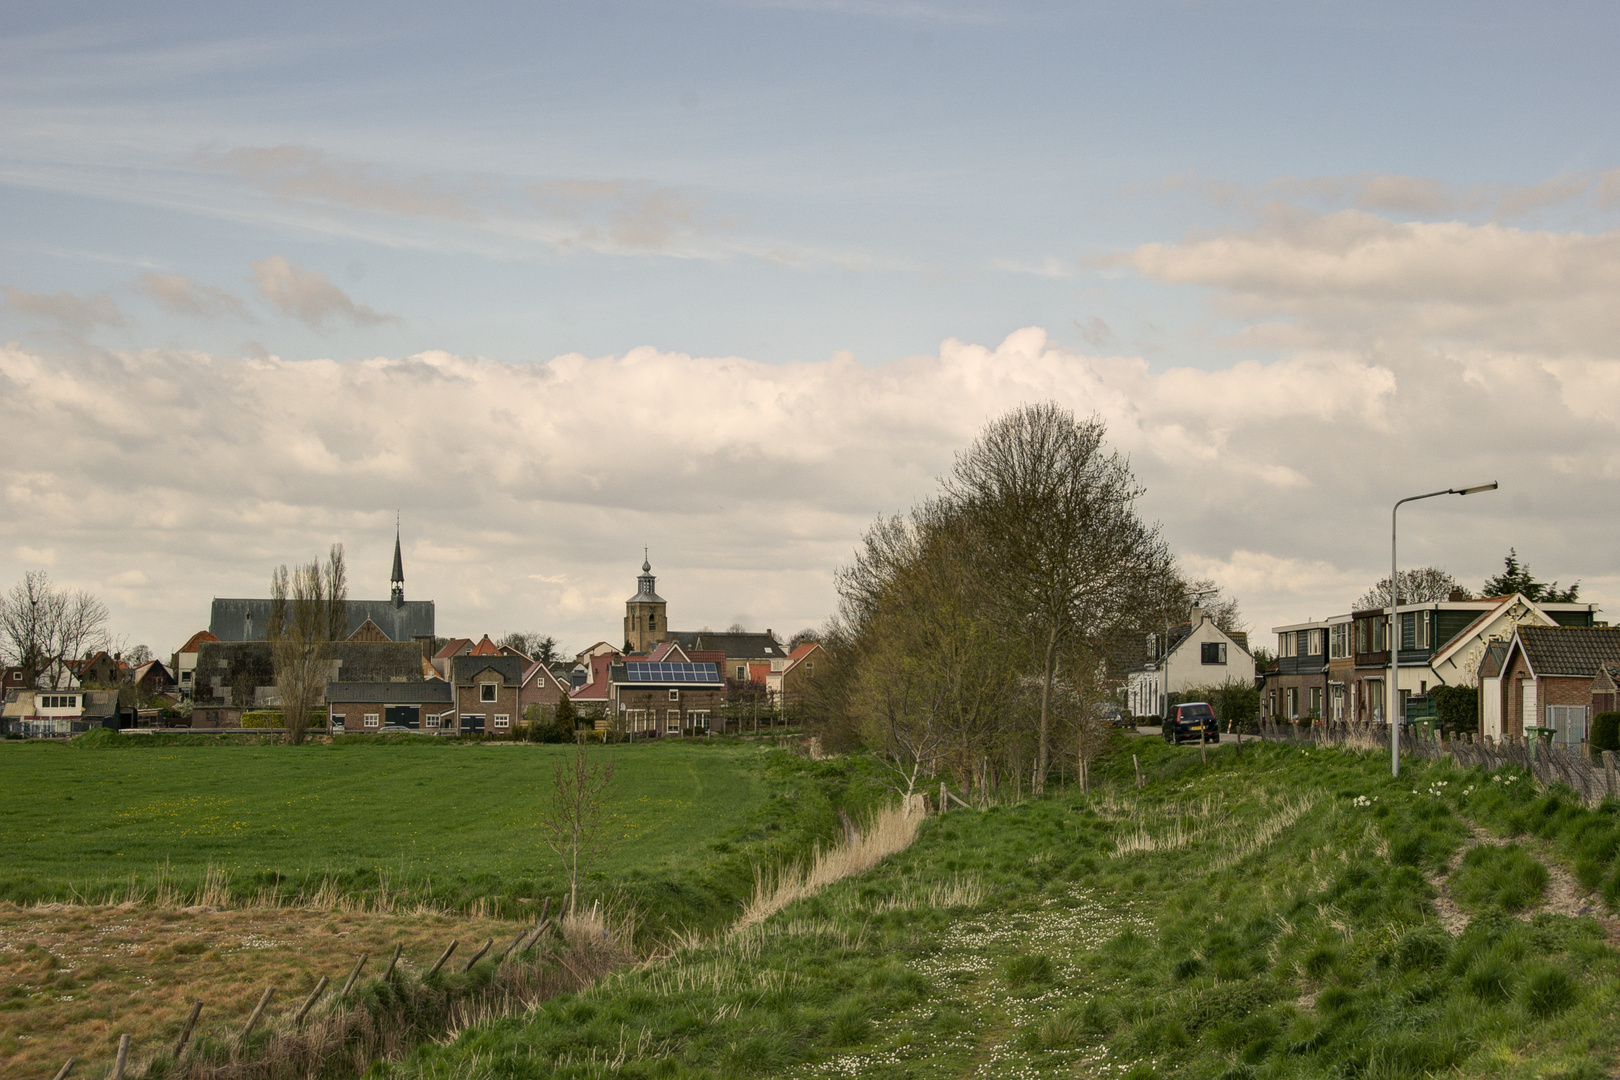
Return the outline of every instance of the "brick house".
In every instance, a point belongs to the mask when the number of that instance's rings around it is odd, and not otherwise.
[[[525,715],[531,706],[539,705],[548,707],[554,706],[569,690],[546,665],[538,661],[526,661],[528,665],[523,672],[519,696],[520,715]]]
[[[1160,717],[1166,704],[1166,695],[1178,695],[1190,687],[1240,682],[1252,684],[1255,677],[1255,663],[1247,648],[1247,638],[1221,630],[1208,613],[1201,611],[1198,623],[1174,628],[1166,640],[1152,634],[1150,662],[1127,675],[1127,705],[1130,715],[1144,719]]]
[[[272,650],[270,642],[200,642],[192,696],[198,707],[273,708],[276,704]],[[327,644],[332,682],[361,683],[401,683],[420,682],[424,679],[422,654],[417,642],[335,642]]]
[[[451,705],[444,721],[448,728],[458,734],[507,734],[521,719],[520,699],[525,663],[520,656],[470,654],[449,658],[447,682],[451,691]]]
[[[1523,737],[1525,726],[1533,725],[1554,728],[1554,742],[1576,744],[1586,740],[1595,679],[1603,665],[1620,663],[1620,627],[1552,627],[1520,625],[1507,646],[1497,687],[1502,734],[1511,738]]]
[[[695,631],[671,631],[669,637],[680,644],[683,650],[694,659],[697,652],[721,652],[725,658],[721,670],[723,676],[738,683],[750,683],[749,666],[752,662],[765,662],[785,660],[791,651],[776,638],[769,627],[764,633]]]
[[[1278,643],[1275,663],[1265,671],[1260,701],[1260,714],[1262,718],[1296,721],[1303,719],[1327,719],[1330,699],[1330,622],[1312,622],[1273,627]]]
[[[198,650],[201,643],[218,641],[217,637],[207,630],[195,632],[173,656],[171,660],[170,671],[177,681],[179,693],[182,698],[192,698],[198,657]]]
[[[434,733],[446,730],[446,714],[451,711],[452,691],[450,683],[437,679],[416,682],[330,683],[325,690],[328,713],[328,729],[334,733],[377,733],[387,729],[404,729]]]
[[[686,661],[653,661],[628,658],[611,666],[609,676],[609,713],[622,733],[655,737],[672,737],[707,734],[720,713],[725,693],[725,681],[715,664]]]

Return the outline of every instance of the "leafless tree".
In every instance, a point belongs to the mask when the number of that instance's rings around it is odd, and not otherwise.
[[[1464,599],[1472,595],[1446,571],[1431,566],[1400,570],[1399,575],[1399,597],[1402,603],[1422,603],[1448,600],[1454,592],[1461,592]],[[1351,610],[1362,611],[1380,608],[1388,608],[1390,596],[1390,579],[1386,576],[1373,587],[1356,599]]]
[[[970,520],[975,578],[1004,629],[1026,641],[1041,681],[1035,778],[1036,794],[1042,794],[1050,760],[1052,694],[1062,652],[1075,638],[1104,638],[1141,621],[1141,612],[1175,575],[1174,560],[1156,525],[1149,525],[1136,513],[1135,502],[1143,492],[1123,455],[1105,449],[1105,425],[1098,417],[1079,422],[1067,408],[1047,402],[1017,409],[992,422],[968,450],[960,454],[945,484],[946,498],[964,511]]]
[[[64,688],[71,676],[67,664],[109,644],[108,610],[99,598],[83,590],[63,590],[54,585],[45,571],[31,571],[0,598],[0,641],[7,663],[23,668],[28,685],[36,685],[42,677],[54,688]]]
[[[604,816],[614,777],[615,760],[610,751],[601,762],[592,762],[585,738],[577,738],[574,753],[560,753],[554,763],[553,783],[549,801],[543,808],[539,820],[542,841],[560,858],[569,882],[570,910],[577,908],[579,877],[610,848],[612,839],[604,829]]]
[[[311,711],[321,699],[330,675],[329,642],[347,630],[346,575],[342,546],[334,544],[324,566],[317,560],[288,569],[284,564],[273,572],[271,581],[272,613],[269,626],[276,689],[288,742],[299,745],[304,740]]]
[[[1214,624],[1228,634],[1247,632],[1248,624],[1243,618],[1237,600],[1228,594],[1211,579],[1204,578],[1188,582],[1185,587],[1184,609],[1178,622],[1196,623],[1203,613],[1209,615]]]

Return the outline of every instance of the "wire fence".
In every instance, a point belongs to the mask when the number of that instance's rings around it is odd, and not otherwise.
[[[1620,764],[1614,751],[1594,751],[1589,742],[1562,744],[1519,736],[1494,740],[1472,734],[1448,737],[1436,732],[1418,731],[1402,738],[1402,751],[1425,761],[1449,757],[1461,767],[1478,767],[1489,771],[1508,766],[1524,769],[1543,785],[1564,785],[1577,794],[1585,805],[1594,806],[1607,797],[1620,797]],[[1387,749],[1389,742],[1388,726],[1342,722],[1330,722],[1298,727],[1262,720],[1260,738],[1266,742],[1300,745],[1346,746],[1366,750]]]

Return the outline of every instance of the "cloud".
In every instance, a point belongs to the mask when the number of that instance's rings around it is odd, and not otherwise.
[[[1606,174],[1569,173],[1528,184],[1453,185],[1437,178],[1367,172],[1353,175],[1278,178],[1258,184],[1178,175],[1162,181],[1157,188],[1165,192],[1188,190],[1204,194],[1218,205],[1252,214],[1261,214],[1281,204],[1307,207],[1314,211],[1350,209],[1424,218],[1459,217],[1489,220],[1515,220],[1577,202],[1596,191],[1598,207],[1612,205],[1615,187]],[[1140,193],[1144,188],[1131,184],[1126,193]]]
[[[74,334],[82,334],[98,326],[120,326],[124,324],[124,317],[111,297],[103,293],[86,297],[66,292],[48,294],[28,292],[8,287],[6,291],[5,308],[32,319],[54,324],[62,330]]]
[[[243,318],[250,318],[241,299],[216,287],[197,284],[184,274],[147,272],[140,275],[134,286],[136,290],[154,301],[171,313],[185,316],[208,317],[227,315]]]
[[[308,146],[283,145],[272,147],[241,147],[223,151],[203,150],[198,156],[204,163],[227,170],[285,198],[326,203],[362,210],[403,216],[466,222],[478,221],[480,216],[473,206],[474,189],[449,190],[430,177],[394,178],[377,166],[356,162],[334,161],[323,151]]]
[[[1620,553],[1612,552],[1613,517],[1600,495],[1620,477],[1620,367],[1612,358],[1498,350],[1489,321],[1470,340],[1440,348],[1398,334],[1372,345],[1355,335],[1217,369],[1155,369],[1141,358],[1088,356],[1027,327],[990,346],[949,339],[934,353],[871,367],[842,352],[824,361],[781,366],[642,348],[617,356],[566,355],[535,365],[435,352],[355,363],[229,357],[170,350],[46,355],[15,345],[0,350],[0,385],[13,451],[0,458],[0,551],[52,548],[62,577],[98,582],[139,569],[117,601],[133,636],[177,644],[205,622],[208,596],[262,592],[269,567],[347,544],[357,596],[386,595],[395,508],[404,510],[408,596],[437,600],[441,632],[467,634],[537,627],[577,645],[613,635],[646,543],[677,625],[725,625],[741,610],[778,629],[816,623],[833,609],[832,576],[870,520],[924,498],[987,419],[1023,402],[1050,399],[1101,418],[1147,488],[1142,509],[1159,520],[1189,570],[1229,586],[1258,630],[1339,609],[1385,571],[1389,503],[1411,492],[1498,478],[1503,491],[1474,499],[1437,501],[1403,517],[1403,560],[1440,564],[1470,582],[1494,571],[1510,543],[1547,579],[1620,580]],[[1278,270],[1225,270],[1248,292],[1313,303],[1335,289],[1383,294],[1303,260],[1306,285],[1277,285]],[[1225,277],[1168,249],[1144,264],[1223,294]],[[27,567],[0,557],[0,582]]]
[[[623,181],[562,180],[533,184],[528,191],[536,206],[549,216],[571,222],[578,227],[577,242],[586,246],[600,246],[605,242],[624,249],[657,251],[666,249],[677,236],[698,231],[695,213],[699,204],[696,198],[643,182]]]
[[[255,282],[261,294],[283,313],[318,331],[325,331],[333,321],[345,321],[357,326],[372,326],[391,321],[399,321],[397,316],[382,314],[363,304],[358,304],[320,272],[303,270],[279,254],[251,263]]]

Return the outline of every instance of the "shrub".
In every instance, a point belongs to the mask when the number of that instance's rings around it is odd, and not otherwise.
[[[1620,711],[1605,711],[1597,714],[1593,719],[1590,737],[1591,746],[1594,751],[1608,750],[1620,753]]]
[[[1428,691],[1434,702],[1436,718],[1444,731],[1453,734],[1479,731],[1478,704],[1478,689],[1466,686],[1439,686]]]

